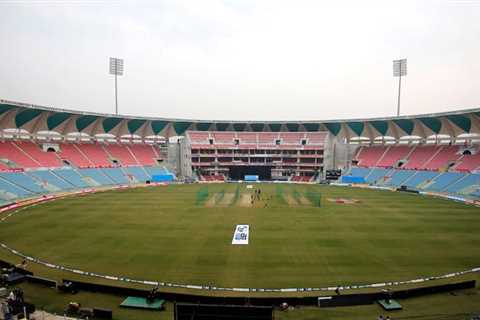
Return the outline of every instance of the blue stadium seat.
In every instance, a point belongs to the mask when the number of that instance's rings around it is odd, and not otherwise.
[[[405,185],[410,188],[420,188],[422,184],[427,183],[439,174],[438,172],[426,171],[416,171],[416,173],[409,179],[402,184]]]
[[[46,181],[47,183],[55,186],[62,190],[68,190],[76,188],[73,184],[69,183],[48,170],[38,170],[36,171],[32,171],[28,172],[28,174],[34,177],[38,180],[42,181]]]
[[[4,172],[3,174],[2,172],[2,177],[17,185],[18,186],[34,193],[49,193],[47,192],[49,191],[44,188],[36,181],[31,177],[22,172]]]
[[[99,185],[112,185],[116,184],[112,179],[105,175],[102,171],[102,169],[93,168],[89,168],[87,169],[80,169],[78,170],[81,175],[89,178]]]
[[[103,168],[105,169],[101,169],[104,173],[105,174],[117,184],[126,184],[130,183],[129,179],[128,178],[122,170],[121,168]]]
[[[468,194],[474,194],[476,189],[480,188],[480,174],[469,174],[465,176],[464,177],[464,178],[458,180],[454,183],[448,186],[445,190],[445,191],[449,193]]]
[[[148,180],[151,180],[151,176],[148,175],[142,167],[127,167],[123,169],[127,172],[126,173],[134,176],[138,182],[143,183],[144,183]]]
[[[460,179],[466,175],[464,173],[450,172],[446,172],[441,174],[435,178],[432,184],[429,184],[425,186],[426,191],[427,190],[434,191],[442,191],[447,187]]]
[[[151,176],[156,175],[160,175],[169,174],[170,172],[166,169],[162,167],[153,167],[155,166],[149,167],[148,166],[144,167],[146,170],[150,175]]]
[[[383,181],[385,176],[387,176],[388,172],[392,170],[391,169],[375,168],[371,170],[371,171],[365,178],[365,179],[368,183],[375,184],[381,184]]]
[[[1,173],[0,176],[0,198],[7,200],[16,199],[14,198],[33,196],[33,192],[27,190],[21,187],[17,186],[12,183],[5,180],[4,175],[6,173]]]
[[[365,177],[369,174],[371,170],[370,168],[366,168],[352,167],[350,171],[350,175],[352,176],[359,177]]]
[[[76,170],[72,169],[55,169],[57,170],[52,170],[52,172],[70,183],[79,188],[87,188],[91,186],[85,182],[82,177]]]
[[[403,185],[404,181],[405,181],[416,173],[416,171],[414,170],[395,170],[391,177],[386,183],[387,185],[400,187],[399,186]]]

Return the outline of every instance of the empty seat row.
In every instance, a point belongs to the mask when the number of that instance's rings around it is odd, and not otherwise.
[[[101,186],[123,185],[133,183],[144,183],[149,180],[151,180],[153,175],[158,175],[171,174],[166,168],[154,167],[133,166],[124,168],[83,168],[79,169],[69,168],[45,169],[44,168],[20,172],[0,172],[0,202],[5,203],[18,198],[35,197],[40,195],[63,191]]]
[[[445,170],[451,168],[457,171],[470,172],[480,168],[480,149],[471,148],[471,150],[462,146],[443,145],[409,146],[396,145],[394,146],[363,146],[358,149],[354,159],[359,167],[380,167],[387,168],[400,167],[404,169],[423,170]]]
[[[144,144],[134,144],[130,145],[122,144],[77,143],[59,143],[56,148],[49,147],[48,151],[44,151],[41,146],[30,141],[0,141],[0,170],[7,170],[15,168],[50,168],[61,167],[69,164],[78,168],[95,167],[109,167],[114,165],[133,166],[144,165],[151,166],[156,164],[156,159],[160,158],[155,146]]]
[[[381,168],[369,168],[351,167],[342,177],[348,176],[362,178],[364,182],[372,185],[396,187],[405,186],[411,189],[454,194],[459,194],[478,197],[477,192],[480,187],[480,174],[476,174],[460,172],[444,172],[420,170],[387,169]]]

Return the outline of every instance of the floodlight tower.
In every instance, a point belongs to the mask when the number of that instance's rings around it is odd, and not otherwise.
[[[116,58],[110,57],[109,72],[110,74],[115,76],[115,114],[119,115],[118,114],[118,106],[117,87],[117,76],[122,76],[123,74],[123,69],[124,63],[123,59]]]
[[[401,80],[402,76],[406,76],[407,74],[407,59],[400,59],[398,60],[393,60],[393,76],[395,77],[399,77],[398,99],[397,108],[397,116],[401,115],[400,114],[400,102],[401,84]]]

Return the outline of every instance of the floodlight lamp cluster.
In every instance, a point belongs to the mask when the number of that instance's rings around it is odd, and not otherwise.
[[[406,76],[407,74],[407,59],[401,59],[397,60],[393,60],[393,76],[395,77],[399,77]]]
[[[119,76],[123,75],[124,63],[123,59],[116,58],[110,57],[109,71],[111,75],[115,75]]]

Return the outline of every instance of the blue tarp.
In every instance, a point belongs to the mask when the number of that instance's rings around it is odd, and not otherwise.
[[[354,183],[358,184],[362,184],[366,183],[364,177],[352,176],[342,176],[342,178],[341,182],[343,183],[347,183],[354,184]]]
[[[259,176],[257,175],[245,175],[244,178],[245,181],[257,181],[259,180]]]
[[[174,180],[174,175],[172,174],[163,174],[159,175],[153,175],[152,178],[152,182],[170,182]]]

